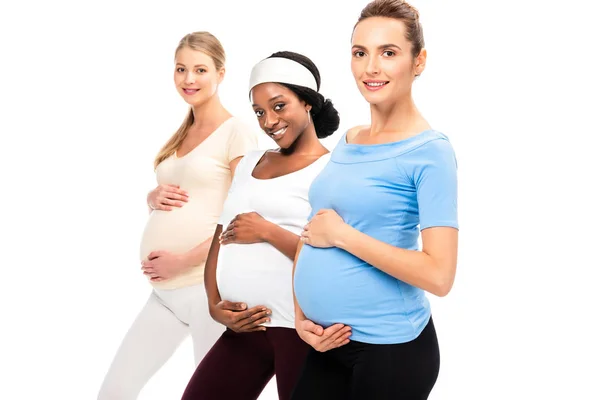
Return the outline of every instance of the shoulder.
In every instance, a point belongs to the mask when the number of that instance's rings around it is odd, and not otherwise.
[[[233,134],[240,133],[255,133],[256,129],[249,123],[241,118],[233,115],[230,119],[225,122],[228,126],[228,131]]]
[[[454,150],[447,135],[435,130],[430,130],[420,134],[412,140],[412,142],[405,155],[420,158],[426,157],[426,159],[444,158],[450,156],[454,157]]]
[[[350,143],[361,131],[365,130],[370,129],[370,125],[359,125],[361,126],[356,126],[347,130],[345,134],[343,136],[342,134],[342,139],[346,138],[346,142]]]

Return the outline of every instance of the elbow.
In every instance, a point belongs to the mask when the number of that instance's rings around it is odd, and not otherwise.
[[[440,275],[437,280],[433,283],[431,293],[439,297],[443,297],[447,296],[450,292],[453,286],[454,280],[454,276],[444,275]]]
[[[448,295],[451,289],[451,285],[438,285],[431,291],[432,293],[433,294],[438,297],[444,297]]]

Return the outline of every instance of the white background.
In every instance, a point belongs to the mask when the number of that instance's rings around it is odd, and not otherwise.
[[[227,75],[219,93],[227,109],[255,124],[247,96],[247,79],[252,65],[279,49],[306,53],[322,70],[322,93],[333,100],[342,117],[341,129],[325,144],[331,147],[346,128],[368,122],[369,112],[350,75],[350,33],[365,1],[181,1],[163,2],[117,1],[22,1],[0,5],[0,153],[1,265],[0,399],[94,399],[105,372],[124,334],[151,290],[139,270],[138,245],[147,215],[144,196],[155,185],[151,164],[156,153],[181,122],[187,109],[172,84],[173,52],[181,36],[196,30],[209,30],[221,40],[228,54]],[[449,136],[458,156],[460,184],[460,249],[457,279],[451,295],[441,299],[430,296],[442,354],[441,373],[430,399],[600,399],[598,328],[598,258],[598,110],[597,16],[585,1],[453,1],[413,1],[421,11],[429,57],[426,71],[413,87],[416,103],[432,125]],[[178,399],[192,371],[192,345],[188,340],[148,385],[139,399]],[[276,399],[276,389],[271,385],[261,398]]]

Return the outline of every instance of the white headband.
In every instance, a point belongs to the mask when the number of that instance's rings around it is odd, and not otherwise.
[[[262,83],[272,82],[292,84],[309,88],[318,92],[316,79],[309,70],[299,63],[289,59],[280,57],[271,57],[263,60],[254,66],[250,74],[249,92],[255,86]]]

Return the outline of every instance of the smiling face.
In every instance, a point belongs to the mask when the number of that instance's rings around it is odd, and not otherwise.
[[[188,47],[184,47],[177,51],[175,60],[174,83],[179,93],[186,102],[192,106],[198,106],[204,103],[216,93],[218,86],[221,82],[224,76],[224,68],[217,70],[213,59],[208,55],[201,51],[194,50]]]
[[[310,122],[308,112],[312,107],[299,99],[297,95],[285,86],[275,83],[263,83],[252,88],[251,93],[252,106],[257,117],[259,125],[265,132],[270,137],[283,149],[287,149],[291,147],[309,126]]]
[[[421,74],[425,67],[426,53],[423,49],[417,57],[412,56],[412,45],[406,38],[406,27],[403,21],[394,18],[380,17],[370,17],[357,24],[352,37],[352,57],[351,68],[358,87],[364,98],[371,104],[375,105],[397,100],[410,95],[413,82],[416,76]]]

